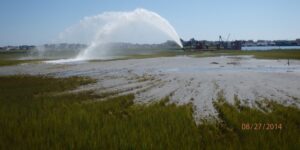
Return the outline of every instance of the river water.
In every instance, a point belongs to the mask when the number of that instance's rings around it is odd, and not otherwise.
[[[247,47],[242,47],[242,50],[269,50],[280,49],[284,50],[285,49],[299,49],[300,51],[300,46],[245,46]]]

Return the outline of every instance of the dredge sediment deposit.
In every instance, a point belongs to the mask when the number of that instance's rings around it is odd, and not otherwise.
[[[134,93],[136,103],[147,103],[159,100],[168,96],[171,103],[183,104],[192,103],[195,107],[195,117],[199,119],[204,117],[217,115],[212,103],[221,91],[228,102],[233,103],[235,96],[239,98],[243,104],[252,107],[256,107],[255,101],[267,99],[274,100],[286,105],[295,105],[300,108],[300,61],[296,60],[290,60],[289,66],[286,60],[276,60],[256,59],[250,56],[230,56],[210,57],[200,58],[184,56],[168,57],[141,59],[118,60],[104,61],[81,61],[77,62],[61,63],[53,61],[49,62],[31,63],[14,66],[1,67],[0,71],[0,75],[24,74],[39,75],[52,75],[60,77],[73,76],[87,76],[98,80],[96,83],[81,87],[81,88],[74,91],[91,90],[97,93],[112,93],[111,96]]]

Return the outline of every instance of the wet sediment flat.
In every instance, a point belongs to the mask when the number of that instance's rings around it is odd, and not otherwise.
[[[171,57],[123,60],[91,62],[87,61],[74,61],[70,62],[64,61],[22,64],[17,66],[1,67],[0,71],[0,75],[19,74],[30,74],[35,75],[39,74],[48,75],[52,75],[60,77],[75,76],[88,76],[97,79],[97,83],[84,86],[76,90],[93,90],[99,93],[112,92],[118,95],[122,95],[131,93],[135,94],[135,101],[139,103],[146,103],[164,98],[168,96],[171,102],[180,104],[193,103],[196,109],[196,117],[203,117],[217,114],[212,103],[217,97],[219,93],[222,93],[228,102],[233,103],[236,96],[240,99],[243,104],[251,107],[255,107],[255,101],[267,99],[275,100],[286,105],[295,105],[300,107],[300,61],[296,60],[290,60],[288,65],[288,61],[283,59],[275,60],[256,59],[250,56],[226,56],[198,58],[183,56]]]

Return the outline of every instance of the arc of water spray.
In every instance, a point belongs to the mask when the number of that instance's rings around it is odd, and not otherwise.
[[[88,46],[88,47],[78,54],[77,59],[91,59],[91,57],[95,57],[93,52],[98,52],[96,53],[105,57],[107,50],[99,49],[98,47],[105,44],[110,42],[109,38],[111,34],[125,26],[136,23],[145,23],[153,27],[166,35],[176,42],[182,48],[182,44],[179,37],[177,33],[173,27],[166,19],[162,17],[158,14],[154,12],[145,9],[139,8],[133,11],[129,12],[106,12],[99,15],[90,17],[86,17],[82,20],[81,20],[79,25],[73,30],[76,32],[78,28],[84,32],[86,29],[89,31],[88,27],[95,28],[94,36]],[[72,33],[72,28],[66,33]],[[100,56],[95,56],[98,57]]]
[[[132,12],[119,13],[119,17],[116,21],[107,23],[99,30],[94,39],[88,47],[81,53],[76,58],[87,59],[93,56],[90,56],[91,52],[95,50],[97,46],[102,44],[106,42],[105,39],[107,37],[113,32],[119,28],[131,22],[135,22],[136,21],[140,22],[144,22],[152,26],[153,26],[166,34],[171,38],[181,47],[182,47],[179,37],[175,30],[168,21],[156,13],[143,9],[137,9]],[[105,55],[105,51],[101,50],[101,55]]]

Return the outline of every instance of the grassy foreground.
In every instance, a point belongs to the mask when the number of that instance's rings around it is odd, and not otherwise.
[[[146,106],[142,105],[133,104],[134,95],[121,96],[104,101],[94,101],[102,95],[96,95],[91,92],[60,94],[58,92],[70,90],[82,85],[90,83],[95,81],[90,79],[77,77],[65,78],[59,78],[36,76],[1,76],[0,81],[0,149],[225,149],[296,149],[300,147],[300,110],[293,107],[286,107],[273,102],[265,101],[258,104],[260,110],[256,109],[251,109],[241,105],[237,98],[234,105],[227,104],[221,94],[214,104],[215,108],[219,113],[219,120],[215,123],[205,121],[200,125],[196,125],[193,116],[193,110],[191,104],[179,106],[172,104],[167,104],[168,99],[155,103]],[[246,123],[253,124],[257,123],[268,124],[281,124],[280,128],[278,127],[271,129],[243,129],[241,125]]]

